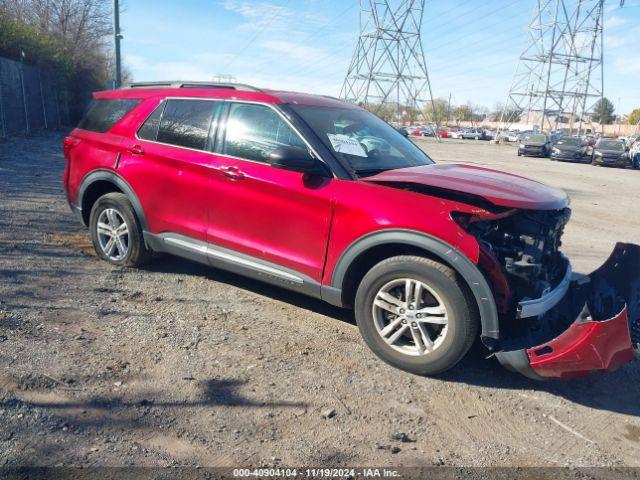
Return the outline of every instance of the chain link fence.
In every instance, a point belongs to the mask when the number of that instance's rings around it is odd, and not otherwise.
[[[46,130],[55,130],[70,124],[69,97],[66,83],[47,71],[39,68],[11,60],[0,58],[0,138],[19,135],[27,135]]]

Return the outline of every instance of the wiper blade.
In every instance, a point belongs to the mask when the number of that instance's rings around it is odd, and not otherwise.
[[[359,176],[368,176],[373,175],[386,171],[391,170],[391,168],[371,168],[367,169],[358,169],[354,170],[354,173]]]

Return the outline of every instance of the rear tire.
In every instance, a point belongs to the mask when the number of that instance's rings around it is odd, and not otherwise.
[[[396,256],[380,262],[365,275],[357,291],[355,302],[355,316],[360,331],[366,343],[378,357],[390,365],[418,375],[435,375],[450,369],[462,359],[473,343],[478,331],[479,316],[475,302],[467,287],[452,269],[438,262],[419,256]]]
[[[102,259],[119,266],[141,266],[146,264],[151,260],[152,252],[145,244],[141,227],[131,203],[123,193],[108,193],[97,200],[91,209],[89,229],[92,241],[97,254]]]

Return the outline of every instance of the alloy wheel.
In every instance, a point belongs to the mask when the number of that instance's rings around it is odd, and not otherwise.
[[[113,208],[107,208],[100,213],[97,224],[97,235],[99,244],[102,251],[111,261],[119,261],[126,257],[129,249],[129,228],[121,213]]]
[[[441,298],[434,290],[424,283],[418,280],[409,278],[394,279],[381,287],[375,297],[373,305],[373,317],[376,329],[384,341],[392,348],[404,354],[416,356],[426,355],[437,349],[443,342],[448,330],[448,317],[447,310]]]

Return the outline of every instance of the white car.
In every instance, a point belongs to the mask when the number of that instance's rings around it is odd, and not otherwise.
[[[500,131],[498,137],[499,140],[505,140],[508,142],[518,142],[519,140],[519,133],[516,131]]]

